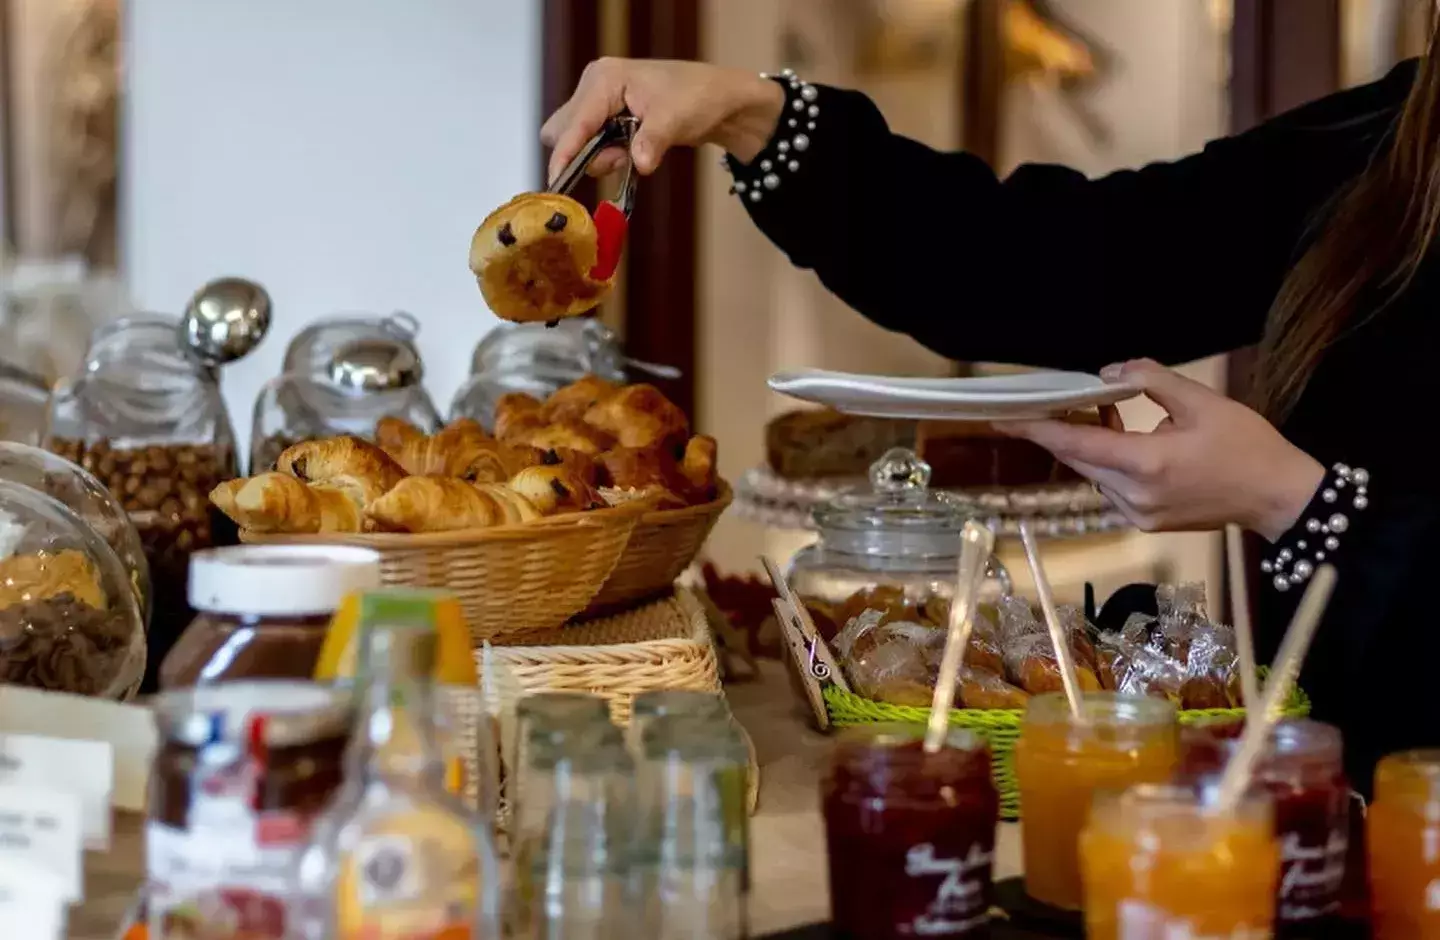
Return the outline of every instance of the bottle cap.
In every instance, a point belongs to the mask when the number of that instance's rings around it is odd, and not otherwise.
[[[381,582],[380,555],[372,550],[355,547],[316,545],[247,545],[204,550],[191,555],[188,590],[189,606],[199,611],[250,616],[311,616],[332,614],[350,592],[376,589]]]

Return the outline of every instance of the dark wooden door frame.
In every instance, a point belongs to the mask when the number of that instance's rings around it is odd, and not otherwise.
[[[1341,0],[1234,0],[1231,46],[1232,65],[1230,95],[1231,131],[1241,132],[1283,112],[1337,90],[1341,82]],[[1249,397],[1252,376],[1259,363],[1253,348],[1237,351],[1228,360],[1227,393],[1243,401]],[[1246,571],[1255,572],[1264,547],[1261,538],[1251,533],[1245,539]],[[1229,610],[1228,570],[1224,578],[1223,609]],[[1250,591],[1252,609],[1256,591]]]
[[[682,149],[671,152],[655,176],[642,180],[630,224],[624,274],[623,332],[626,354],[640,360],[669,364],[683,371],[681,380],[655,382],[687,413],[695,415],[697,353],[696,294],[698,257],[696,157],[693,151]],[[587,64],[601,54],[601,0],[544,0],[542,19],[541,111],[546,117],[567,100]],[[700,0],[628,0],[627,54],[634,57],[696,59],[701,51]],[[593,181],[587,181],[575,195],[586,205],[593,205],[598,197]],[[546,183],[548,153],[543,153],[537,181]]]
[[[696,414],[698,234],[697,209],[697,153],[684,147],[668,153],[659,171],[640,182],[635,209],[630,222],[626,256],[624,328],[626,352],[636,359],[669,364],[683,371],[679,380],[655,382],[688,414]],[[701,47],[700,0],[629,0],[628,53],[632,57],[692,60],[699,58]]]

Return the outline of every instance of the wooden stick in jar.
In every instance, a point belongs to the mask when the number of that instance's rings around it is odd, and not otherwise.
[[[1019,530],[1022,542],[1033,577],[1043,614],[1052,640],[1065,694],[1073,717],[1078,721],[1083,721],[1082,698],[1071,648],[1058,614],[1051,589],[1039,555],[1038,544],[1033,528],[1033,520],[1027,516],[1019,522]]]
[[[1284,636],[1258,708],[1249,719],[1236,750],[1226,767],[1219,786],[1216,805],[1222,812],[1233,809],[1250,784],[1254,769],[1272,729],[1281,716],[1284,700],[1297,676],[1332,594],[1338,576],[1333,566],[1325,564],[1316,569]]]
[[[956,583],[949,609],[947,638],[932,702],[924,744],[926,753],[936,753],[943,747],[949,727],[949,714],[954,702],[955,690],[973,626],[981,585],[993,548],[994,536],[990,529],[970,519],[965,523],[962,533]]]
[[[1236,635],[1238,664],[1241,673],[1242,705],[1252,710],[1258,707],[1260,700],[1260,690],[1256,660],[1253,631],[1250,616],[1249,598],[1243,547],[1243,533],[1238,525],[1230,524],[1225,529],[1227,566],[1229,577],[1233,627]],[[1247,720],[1253,712],[1247,712]]]

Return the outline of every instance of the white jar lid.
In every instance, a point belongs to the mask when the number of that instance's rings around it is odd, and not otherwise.
[[[248,545],[205,550],[191,554],[187,594],[190,606],[198,611],[238,615],[270,616],[285,615],[315,616],[334,612],[348,593],[381,587],[379,553],[356,547],[321,545]]]

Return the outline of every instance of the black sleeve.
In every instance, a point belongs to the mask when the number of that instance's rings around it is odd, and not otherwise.
[[[1383,142],[1414,77],[1413,63],[1406,63],[1377,83],[1323,99],[1239,136],[1214,142],[1195,156],[1090,180],[1070,168],[1025,165],[1003,180],[973,154],[940,152],[891,132],[874,104],[861,93],[821,86],[809,142],[796,170],[781,172],[781,185],[758,202],[743,199],[756,224],[800,267],[814,270],[825,285],[862,314],[951,358],[1094,370],[1110,362],[1144,356],[1175,364],[1251,344],[1258,339],[1269,307],[1314,218],[1339,189],[1362,170]],[[783,140],[788,111],[776,133]]]
[[[1344,734],[1345,756],[1353,785],[1367,795],[1376,761],[1385,754],[1416,747],[1440,747],[1440,697],[1435,694],[1434,664],[1440,656],[1440,631],[1433,628],[1436,573],[1440,558],[1440,502],[1431,486],[1381,472],[1373,482],[1340,481],[1335,463],[1293,529],[1266,550],[1255,598],[1260,615],[1257,622],[1258,661],[1271,662],[1309,574],[1322,563],[1334,565],[1338,576],[1335,591],[1299,679],[1313,703],[1313,718],[1340,726]]]

